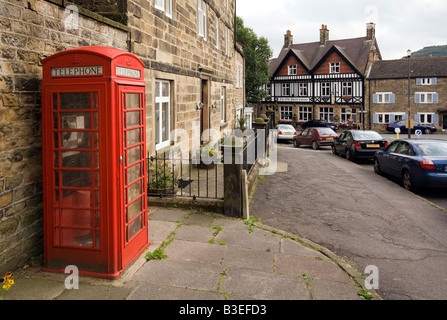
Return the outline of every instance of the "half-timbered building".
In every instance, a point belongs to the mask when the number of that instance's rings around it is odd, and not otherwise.
[[[276,119],[284,121],[290,120],[299,124],[312,119],[321,119],[341,123],[345,122],[351,117],[358,123],[364,123],[365,103],[365,74],[369,64],[374,61],[381,60],[381,56],[375,36],[375,27],[374,23],[367,23],[367,37],[330,41],[329,36],[329,30],[325,24],[320,30],[320,42],[294,44],[291,31],[287,31],[284,38],[284,45],[278,57],[270,61],[270,72],[271,80],[267,88],[268,95],[261,104],[261,110],[272,109],[276,111]]]

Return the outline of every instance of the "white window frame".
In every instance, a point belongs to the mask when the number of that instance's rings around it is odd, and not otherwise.
[[[219,44],[220,40],[219,42],[219,19],[216,15],[216,49],[219,49],[220,45]]]
[[[221,87],[220,99],[221,111],[221,123],[225,123],[226,121],[227,105],[226,91],[226,87]]]
[[[438,93],[434,92],[418,92],[415,94],[420,96],[419,100],[419,104],[435,104],[434,100],[434,96]]]
[[[334,115],[334,108],[330,107],[321,107],[319,111],[320,120],[322,120],[333,121]]]
[[[340,72],[340,62],[334,62],[336,63],[331,63],[329,64],[330,70],[330,74],[339,74]]]
[[[345,97],[352,97],[353,95],[353,83],[351,82],[342,82],[342,96]]]
[[[331,95],[331,83],[329,82],[325,82],[321,83],[321,95],[325,97],[330,97]]]
[[[225,30],[226,36],[226,41],[225,45],[226,45],[225,51],[227,56],[231,55],[230,54],[230,29],[227,27],[225,27],[226,31]]]
[[[434,119],[435,113],[418,113],[421,125],[422,124],[432,124],[434,123]]]
[[[307,121],[312,120],[313,117],[312,112],[312,107],[299,107],[298,117],[298,121]]]
[[[293,107],[289,106],[281,106],[280,109],[280,120],[292,120],[293,116]]]
[[[307,97],[308,95],[308,83],[299,83],[299,96],[302,97]]]
[[[202,0],[198,0],[198,35],[206,40],[207,38],[207,16],[206,3]]]
[[[391,92],[378,92],[380,93],[376,93],[377,97],[377,104],[391,104],[391,96],[394,94]]]
[[[154,3],[155,8],[165,12],[166,16],[167,16],[170,18],[172,18],[172,0],[155,0]]]
[[[288,68],[288,73],[289,77],[291,75],[297,75],[297,65],[289,65]]]
[[[289,83],[283,83],[282,86],[282,91],[281,93],[283,97],[287,97],[291,95],[291,87]]]
[[[159,122],[159,127],[157,127],[157,122],[155,122],[155,130],[158,130],[159,136],[161,141],[157,145],[156,141],[156,150],[162,149],[170,145],[171,141],[171,135],[170,137],[171,127],[171,95],[172,89],[171,82],[166,80],[161,80],[157,79],[156,82],[155,88],[157,88],[157,83],[159,83],[159,92],[155,92],[155,110],[158,109],[159,117],[162,117],[163,104],[168,102],[167,119],[166,123],[163,118]],[[168,128],[165,128],[168,136],[168,140],[162,141],[163,133],[163,124],[168,123]],[[169,88],[169,92],[168,96],[163,96],[163,84],[168,84]]]

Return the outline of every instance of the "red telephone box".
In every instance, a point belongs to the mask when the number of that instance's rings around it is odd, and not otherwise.
[[[81,273],[110,278],[116,278],[149,245],[147,223],[147,176],[145,156],[146,152],[145,99],[144,64],[134,55],[114,48],[102,47],[81,47],[60,52],[43,60],[42,103],[44,210],[44,270],[63,272],[68,265],[76,265]]]

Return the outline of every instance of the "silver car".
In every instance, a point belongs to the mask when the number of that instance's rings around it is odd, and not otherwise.
[[[292,125],[290,125],[280,124],[276,126],[277,134],[277,139],[280,140],[288,140],[293,141],[294,137],[297,136],[297,133],[295,129]]]

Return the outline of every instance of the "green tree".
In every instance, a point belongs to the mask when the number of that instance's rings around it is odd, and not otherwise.
[[[247,102],[254,103],[258,103],[265,97],[266,93],[263,86],[269,83],[269,61],[273,55],[273,52],[266,38],[257,36],[255,32],[250,28],[245,27],[243,19],[237,16],[236,25],[236,34],[237,42],[243,47],[245,55],[245,64],[246,96]]]

